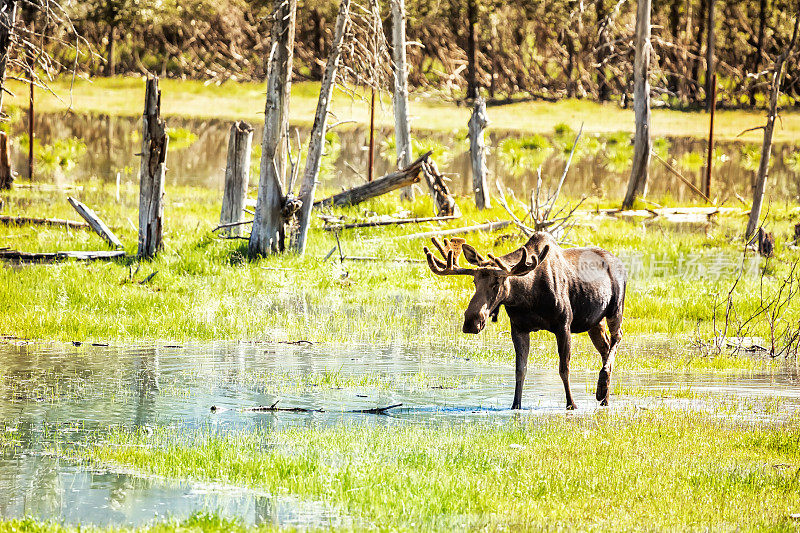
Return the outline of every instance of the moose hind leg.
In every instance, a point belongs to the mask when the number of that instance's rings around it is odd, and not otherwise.
[[[573,411],[576,407],[571,392],[569,373],[569,365],[571,354],[571,335],[568,328],[564,331],[556,334],[559,354],[559,373],[563,383],[566,395],[567,409]]]
[[[522,394],[527,368],[530,340],[530,334],[512,329],[512,339],[514,346],[516,355],[515,374],[515,391],[512,405],[512,409],[521,409],[521,404]]]
[[[596,393],[596,399],[601,402],[601,405],[608,405],[608,401],[610,382],[610,369],[607,365],[610,351],[610,341],[606,332],[605,324],[601,323],[588,330],[588,334],[598,352],[600,353],[603,365],[599,376]]]
[[[607,320],[610,335],[609,346],[607,354],[603,359],[603,367],[601,370],[598,385],[597,399],[603,405],[608,406],[610,381],[615,361],[616,353],[620,342],[622,338],[622,316],[620,312],[619,316],[609,317]],[[601,399],[601,391],[600,382],[605,382],[605,393]]]

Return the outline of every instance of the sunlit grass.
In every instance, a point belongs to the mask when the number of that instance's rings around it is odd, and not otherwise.
[[[550,134],[556,125],[585,123],[585,133],[633,132],[634,126],[633,109],[622,109],[616,104],[600,104],[586,100],[564,100],[556,102],[532,101],[492,107],[488,111],[492,128],[501,131]],[[159,82],[162,90],[162,112],[166,115],[207,118],[243,119],[258,123],[263,116],[266,87],[265,83],[242,83],[229,81],[219,85],[207,85],[201,81],[164,79]],[[71,89],[71,79],[59,79],[50,84],[61,99],[42,91],[37,98],[37,112],[63,112],[69,104],[74,112],[131,116],[141,115],[143,109],[144,83],[139,77],[120,77],[77,80]],[[412,127],[418,131],[454,131],[464,129],[469,118],[469,109],[435,97],[424,97],[412,94],[410,104]],[[708,134],[708,114],[701,112],[678,111],[663,109],[652,109],[652,135],[705,138]],[[737,138],[752,142],[761,142],[760,131],[750,131],[738,137],[744,130],[763,125],[766,119],[763,111],[721,110],[715,115],[715,137],[720,140]],[[291,118],[293,123],[310,125],[313,121],[318,95],[318,83],[303,82],[292,85]],[[362,125],[369,122],[369,107],[366,101],[337,90],[333,103],[338,120],[353,120]],[[800,113],[785,109],[775,131],[775,142],[794,141],[800,134]],[[393,126],[391,95],[384,93],[375,118],[379,126]],[[27,89],[19,82],[10,79],[9,87],[14,96],[8,100],[11,105],[27,107]]]
[[[632,530],[646,523],[648,529],[792,528],[791,514],[800,511],[800,432],[796,420],[783,427],[754,426],[726,419],[725,415],[658,409],[651,411],[630,410],[584,417],[521,417],[510,425],[464,424],[446,427],[349,425],[223,436],[201,431],[189,435],[174,429],[158,429],[152,434],[123,431],[113,433],[108,442],[78,453],[97,464],[123,467],[170,478],[210,480],[276,490],[280,487],[300,496],[327,501],[368,524],[394,529],[489,528],[564,528],[586,530]]]
[[[168,533],[242,533],[250,531],[265,532],[282,530],[278,526],[270,524],[263,524],[256,527],[246,527],[240,521],[224,518],[212,513],[199,513],[184,520],[168,520],[156,521],[151,525],[136,528],[114,527],[99,527],[88,525],[65,526],[55,521],[38,521],[31,518],[0,521],[0,533],[61,533],[84,532],[92,533],[111,532]]]
[[[467,198],[459,202],[465,215],[456,221],[389,228],[366,228],[342,232],[341,242],[344,255],[377,257],[379,261],[338,263],[338,250],[327,263],[320,260],[337,244],[333,235],[315,224],[304,259],[290,254],[249,261],[245,258],[246,241],[217,240],[211,232],[219,217],[221,192],[195,187],[167,187],[165,207],[165,249],[154,261],[139,263],[131,259],[113,262],[77,263],[0,268],[0,333],[22,337],[68,341],[115,340],[307,340],[315,342],[411,342],[457,356],[486,360],[507,360],[513,355],[505,313],[478,337],[461,334],[462,313],[474,290],[468,278],[434,276],[424,263],[393,263],[395,257],[422,261],[424,241],[402,238],[406,233],[474,224],[508,217],[500,207],[479,213]],[[678,230],[666,224],[649,225],[587,215],[585,221],[568,237],[576,244],[596,244],[622,256],[640,255],[647,261],[668,264],[672,270],[632,276],[627,293],[623,343],[617,365],[623,369],[692,368],[751,369],[772,363],[758,359],[721,354],[706,358],[674,347],[688,346],[695,336],[709,339],[716,294],[726,294],[741,253],[740,235],[746,219],[740,215],[724,215],[708,231]],[[117,204],[113,185],[88,181],[81,190],[70,192],[97,211],[120,237],[130,255],[136,254],[138,193],[132,181],[123,182]],[[24,251],[89,250],[106,248],[94,232],[52,227],[0,225],[0,245]],[[19,188],[7,194],[5,214],[76,219],[62,191]],[[408,209],[413,216],[430,216],[432,208],[427,196],[405,205],[392,196],[339,212],[355,218],[368,211],[386,215]],[[713,259],[723,253],[730,270],[717,279],[682,275],[676,264],[703,254]],[[525,241],[512,227],[499,232],[470,234],[466,238],[479,249],[499,253],[513,250]],[[790,206],[771,207],[770,223],[779,243],[786,242],[796,215]],[[800,252],[779,246],[764,285],[773,289]],[[741,281],[735,297],[743,313],[758,308],[759,277],[750,275]],[[540,332],[533,337],[532,362],[550,365],[555,360],[552,335]],[[593,368],[600,360],[584,335],[576,335],[575,365]],[[654,348],[648,338],[657,333],[671,338],[673,347]],[[789,306],[785,320],[797,320],[800,309]],[[589,200],[590,209],[604,204],[599,200]],[[155,277],[141,284],[154,271]],[[763,327],[754,334],[767,334]]]

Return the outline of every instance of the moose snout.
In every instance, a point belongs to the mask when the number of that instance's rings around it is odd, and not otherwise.
[[[462,329],[463,333],[474,334],[480,333],[485,326],[488,316],[488,311],[483,310],[476,316],[470,316],[466,315]]]

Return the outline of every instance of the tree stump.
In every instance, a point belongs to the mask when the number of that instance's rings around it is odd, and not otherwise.
[[[163,202],[168,140],[165,123],[160,115],[161,93],[158,87],[158,78],[150,77],[146,83],[145,103],[142,124],[142,141],[140,175],[139,230],[138,241],[138,257],[143,258],[153,258],[162,247],[163,223]]]
[[[249,184],[253,131],[253,127],[243,121],[237,121],[231,127],[228,148],[223,199],[220,220],[220,224],[243,222],[245,218],[244,214],[245,200]],[[230,236],[241,236],[242,226],[238,225],[223,229],[224,233]]]

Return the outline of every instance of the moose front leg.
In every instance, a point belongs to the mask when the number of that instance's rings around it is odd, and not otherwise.
[[[571,354],[571,334],[568,328],[563,331],[556,333],[557,342],[559,354],[559,373],[563,383],[566,395],[567,409],[572,410],[576,409],[571,392],[569,374],[569,365]]]
[[[514,397],[512,405],[512,409],[521,409],[522,392],[526,375],[530,340],[530,334],[527,332],[522,332],[512,328],[511,334],[516,354],[515,375],[516,380]]]

